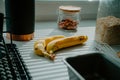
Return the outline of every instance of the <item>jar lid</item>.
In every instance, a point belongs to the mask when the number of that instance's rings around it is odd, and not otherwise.
[[[59,9],[67,12],[79,12],[81,8],[76,6],[60,6]]]

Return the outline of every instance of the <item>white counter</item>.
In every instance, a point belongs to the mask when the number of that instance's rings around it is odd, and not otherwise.
[[[87,53],[93,51],[91,46],[94,39],[95,25],[95,21],[83,21],[80,26],[76,32],[71,32],[58,29],[57,26],[56,22],[38,22],[35,24],[35,28],[34,39],[30,41],[22,42],[18,41],[14,41],[14,43],[16,43],[25,62],[28,68],[30,73],[33,78],[33,80],[69,80],[69,76],[68,71],[66,66],[63,62],[63,58],[65,57],[79,55]],[[83,34],[88,36],[88,41],[83,45],[76,46],[68,48],[55,52],[56,56],[55,61],[50,61],[49,59],[35,55],[33,49],[33,45],[35,41],[42,37],[45,37],[53,35],[57,35],[58,34],[62,34],[66,36],[77,35]]]

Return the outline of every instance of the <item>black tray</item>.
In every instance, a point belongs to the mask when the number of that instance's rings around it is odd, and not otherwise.
[[[89,53],[87,54],[82,55],[71,57],[65,58],[64,61],[68,68],[69,73],[70,77],[70,80],[120,80],[120,64],[118,63],[117,62],[115,59],[102,53]]]

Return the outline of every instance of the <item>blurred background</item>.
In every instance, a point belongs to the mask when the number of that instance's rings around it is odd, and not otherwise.
[[[80,13],[82,21],[83,20],[95,20],[96,18],[97,12],[99,1],[100,0],[35,0],[35,21],[55,21],[57,20],[58,12],[58,7],[62,5],[73,5],[78,6],[82,8]],[[6,0],[0,0],[0,12],[1,12],[5,13],[5,6],[4,1]]]

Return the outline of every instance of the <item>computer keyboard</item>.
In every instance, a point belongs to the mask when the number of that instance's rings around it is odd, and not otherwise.
[[[3,40],[0,42],[0,80],[31,80],[32,78],[30,75],[30,74],[23,60],[17,47],[16,44],[14,44],[8,43],[10,44],[5,44]]]

